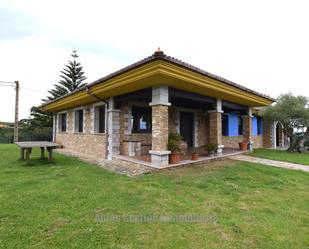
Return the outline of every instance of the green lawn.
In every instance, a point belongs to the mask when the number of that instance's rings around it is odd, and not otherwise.
[[[269,149],[255,149],[250,155],[263,158],[276,160],[283,161],[300,164],[309,165],[309,154],[303,154],[292,152],[283,151],[279,150]]]
[[[55,155],[56,163],[50,164],[36,159],[31,167],[18,160],[19,152],[14,145],[0,145],[0,248],[29,248],[33,249],[66,248],[114,248],[173,248],[177,249],[188,248],[273,248],[283,249],[297,248],[308,249],[309,242],[309,174],[301,172],[226,160],[200,166],[174,169],[146,175],[141,177],[133,178],[114,174],[70,157]],[[216,222],[194,223],[185,222],[171,223],[160,222],[136,223],[122,221],[116,222],[96,222],[96,214],[103,215],[159,215],[196,215],[215,218]],[[35,156],[39,156],[39,152],[34,152]]]

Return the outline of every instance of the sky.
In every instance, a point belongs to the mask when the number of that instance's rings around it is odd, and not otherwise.
[[[167,54],[257,91],[276,97],[283,93],[291,92],[297,95],[309,95],[309,76],[308,72],[309,50],[308,13],[309,5],[308,1],[297,0],[289,1],[266,0],[252,1],[244,0],[188,1],[174,0],[139,1],[135,0],[125,1],[114,0],[110,1],[100,0],[74,1],[0,0],[0,81],[19,81],[21,86],[20,97],[20,119],[29,117],[31,107],[41,103],[41,99],[46,97],[48,92],[59,80],[59,73],[70,58],[71,50],[76,49],[89,83],[152,54],[159,47]],[[0,121],[13,121],[15,95],[13,87],[0,86]]]

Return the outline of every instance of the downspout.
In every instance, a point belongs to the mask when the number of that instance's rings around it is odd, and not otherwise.
[[[86,87],[86,93],[91,96],[95,98],[100,101],[104,102],[107,106],[108,108],[108,101],[106,101],[106,100],[101,98],[90,91],[89,87]]]
[[[90,91],[89,87],[86,87],[86,93],[90,96],[91,96],[100,101],[104,102],[107,108],[108,111],[109,108],[109,102],[104,99],[101,98]],[[108,122],[106,122],[106,129],[107,139],[106,137],[107,141],[107,145],[108,143],[108,135],[109,137],[108,130]],[[108,145],[106,148],[106,155],[105,155],[107,159],[108,153]],[[108,118],[107,116],[106,118]]]

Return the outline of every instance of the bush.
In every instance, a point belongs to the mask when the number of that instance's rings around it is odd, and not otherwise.
[[[204,144],[206,145],[202,146],[204,150],[208,152],[209,154],[212,153],[213,153],[217,150],[218,146],[219,145],[210,143],[208,144]]]
[[[181,143],[183,138],[182,137],[179,133],[170,133],[168,138],[168,142],[167,146],[168,150],[170,150],[172,152],[180,152],[181,148]]]
[[[29,127],[25,128],[20,128],[19,131],[19,141],[52,141],[52,127]],[[0,131],[0,143],[13,143],[14,129],[12,128],[1,128]]]
[[[35,128],[30,127],[32,128],[20,129],[19,136],[19,141],[52,141],[52,127],[33,127]]]
[[[0,131],[0,143],[13,143],[13,136],[14,132],[12,128],[1,128]]]

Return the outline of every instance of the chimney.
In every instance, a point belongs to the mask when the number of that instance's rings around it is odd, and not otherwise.
[[[164,52],[160,50],[160,47],[157,47],[159,48],[155,51],[154,56],[157,57],[165,56]]]

